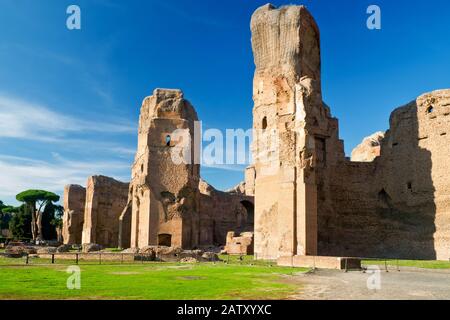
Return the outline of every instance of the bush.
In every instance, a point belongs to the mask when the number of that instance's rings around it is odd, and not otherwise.
[[[31,214],[25,205],[18,208],[17,212],[13,214],[11,219],[9,223],[9,229],[15,239],[28,239],[32,238],[31,229],[31,218],[32,220]]]

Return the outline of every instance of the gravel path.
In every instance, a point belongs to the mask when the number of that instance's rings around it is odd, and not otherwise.
[[[300,289],[298,293],[290,299],[313,300],[382,300],[441,299],[450,300],[450,270],[430,270],[407,268],[402,268],[401,272],[395,271],[385,272],[385,271],[366,273],[355,271],[346,273],[342,271],[326,270],[319,270],[312,273],[304,274],[299,274],[285,278],[285,282],[298,284]]]

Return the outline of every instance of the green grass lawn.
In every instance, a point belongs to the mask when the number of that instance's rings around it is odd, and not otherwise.
[[[393,267],[397,267],[397,265],[400,267],[411,267],[427,269],[450,269],[450,262],[444,261],[429,261],[409,260],[387,260],[388,266]],[[386,260],[365,260],[361,263],[364,265],[380,265],[384,266]]]
[[[0,299],[160,299],[164,300],[181,299],[205,299],[209,300],[234,299],[284,299],[299,291],[298,285],[289,284],[283,277],[296,273],[308,271],[306,269],[277,267],[268,262],[255,262],[248,257],[241,261],[237,257],[230,258],[230,262],[187,264],[161,263],[156,262],[140,264],[116,265],[81,264],[81,290],[67,290],[66,281],[70,275],[66,273],[67,264],[50,265],[38,264],[34,261],[28,266],[23,266],[23,261],[19,259],[12,263],[10,259],[0,258]],[[49,261],[40,261],[41,264]]]

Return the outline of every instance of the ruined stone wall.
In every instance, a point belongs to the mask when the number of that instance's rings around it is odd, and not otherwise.
[[[235,232],[229,232],[227,235],[227,239],[225,249],[224,249],[228,255],[252,255],[254,252],[254,236],[253,232],[244,232],[238,235],[235,234]]]
[[[338,120],[331,116],[330,109],[321,101],[319,31],[310,14],[302,6],[287,6],[276,9],[269,4],[258,9],[253,15],[251,25],[256,68],[254,80],[254,123],[255,135],[253,149],[256,176],[255,185],[255,253],[259,258],[270,259],[295,255],[317,255],[423,259],[448,259],[450,255],[450,184],[447,161],[450,151],[449,135],[450,123],[450,90],[443,90],[423,95],[411,103],[392,112],[390,128],[385,137],[380,133],[368,138],[353,153],[353,162],[345,157],[343,143],[339,138]]]
[[[67,185],[64,189],[63,203],[64,209],[63,222],[62,235],[64,244],[81,244],[82,240],[82,233],[84,221],[84,214],[86,194],[86,190],[84,187],[77,185]]]
[[[450,238],[449,218],[450,210],[449,199],[450,181],[448,177],[448,157],[450,153],[450,140],[447,134],[450,129],[450,90],[443,90],[423,95],[416,100],[405,106],[394,111],[390,121],[390,128],[382,145],[380,161],[380,169],[377,182],[380,212],[394,221],[399,225],[398,237],[386,243],[392,247],[395,239],[403,239],[400,254],[407,257],[450,259]]]
[[[358,162],[371,162],[381,154],[381,142],[385,136],[385,132],[377,132],[366,138],[352,151],[351,157],[351,161]]]
[[[255,167],[251,166],[245,169],[245,195],[253,197],[255,193],[255,186],[256,174]]]
[[[237,233],[246,232],[250,232],[254,230],[254,200],[252,196],[246,196],[245,193],[232,193],[219,191],[215,189],[205,181],[201,180],[199,185],[200,195],[200,245],[205,246],[211,245],[220,246],[225,246],[228,232],[233,231]]]
[[[322,256],[342,256],[371,257],[377,244],[380,235],[380,221],[379,217],[375,216],[372,210],[376,204],[376,200],[373,196],[374,186],[370,183],[376,175],[376,165],[373,163],[365,162],[358,163],[343,159],[334,165],[330,166],[328,192],[319,194],[322,198],[326,198],[326,201],[331,204],[332,209],[324,211],[319,209],[318,254]]]
[[[324,224],[320,236],[321,250],[324,254],[415,259],[435,259],[446,260],[450,258],[450,181],[448,177],[447,159],[450,154],[450,141],[447,134],[450,129],[450,90],[442,90],[422,95],[416,100],[403,107],[396,109],[391,115],[390,128],[381,144],[381,155],[370,163],[345,162],[335,168],[333,179],[334,184],[332,195],[335,211],[335,217],[329,220],[328,226]]]
[[[126,249],[131,247],[131,234],[132,212],[132,193],[130,192],[128,197],[128,201],[119,218],[119,227],[118,246],[119,248]]]
[[[118,247],[119,223],[119,219],[122,212],[127,203],[129,184],[121,182],[109,177],[101,176],[93,176],[88,179],[86,191],[86,201],[84,215],[84,223],[82,237],[82,243],[85,244],[93,243],[101,245],[104,247]]]
[[[122,211],[119,221],[119,245],[123,248],[141,248],[151,245],[171,246],[191,249],[201,246],[225,245],[227,232],[253,231],[253,197],[246,195],[245,182],[229,192],[219,192],[200,178],[199,151],[194,139],[201,137],[198,133],[195,137],[197,116],[193,107],[183,96],[181,90],[156,89],[151,97],[145,99],[141,108],[139,125],[138,148],[132,170],[132,180],[129,190],[128,202]],[[253,186],[253,181],[249,180],[249,185]]]
[[[318,193],[329,186],[323,181],[328,178],[325,165],[331,155],[337,157],[343,155],[343,144],[338,138],[337,120],[331,117],[328,107],[322,102],[321,85],[320,37],[318,28],[313,18],[304,6],[287,6],[277,9],[270,5],[266,5],[255,11],[251,21],[252,43],[256,68],[254,79],[254,122],[255,136],[252,148],[256,171],[255,192],[255,252],[259,258],[274,259],[284,255],[294,255],[317,254],[317,220],[318,210],[330,210],[330,202],[318,203]]]
[[[156,89],[152,95],[144,100],[140,114],[139,126],[138,147],[132,171],[132,179],[130,194],[132,204],[131,231],[131,247],[144,247],[150,245],[167,245],[190,248],[199,244],[199,194],[198,190],[199,178],[199,165],[195,163],[194,132],[195,123],[198,119],[195,111],[191,104],[183,98],[183,93],[179,90]],[[173,154],[181,155],[179,161],[174,161]]]

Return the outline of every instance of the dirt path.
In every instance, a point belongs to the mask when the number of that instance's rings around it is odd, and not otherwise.
[[[285,281],[289,283],[298,284],[300,289],[298,294],[289,298],[304,300],[341,300],[345,299],[354,300],[382,300],[386,299],[390,300],[433,299],[441,299],[450,300],[450,271],[444,270],[403,269],[400,272],[396,271],[372,273],[365,273],[357,271],[345,273],[341,271],[321,270],[311,273],[285,277]]]

